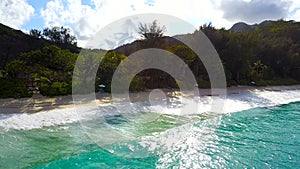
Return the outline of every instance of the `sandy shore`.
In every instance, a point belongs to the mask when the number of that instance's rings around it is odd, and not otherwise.
[[[0,114],[21,113],[33,113],[41,111],[45,111],[54,109],[69,108],[74,106],[73,99],[71,95],[50,98],[39,95],[35,95],[31,98],[11,99],[0,99]],[[247,93],[257,91],[272,91],[293,90],[300,89],[300,85],[294,85],[290,86],[273,86],[261,87],[247,86],[227,87],[227,94],[232,94]],[[146,101],[149,100],[149,95],[151,92],[151,90],[143,92],[133,93],[130,94],[130,98],[132,102]],[[103,104],[111,102],[111,94],[101,94],[97,93],[96,95],[97,101],[96,99],[97,104]],[[174,91],[163,89],[163,91],[167,97],[176,97],[179,95],[178,91]],[[205,95],[211,95],[211,89],[199,89],[200,95],[204,96]]]

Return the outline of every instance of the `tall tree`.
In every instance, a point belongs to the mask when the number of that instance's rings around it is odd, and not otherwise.
[[[41,38],[42,36],[42,32],[39,30],[35,29],[31,29],[29,33],[31,37],[32,36],[36,38]]]
[[[45,38],[54,42],[59,43],[75,45],[77,45],[76,38],[75,36],[71,35],[70,30],[69,28],[65,28],[62,26],[63,27],[58,27],[46,28],[43,30],[43,34],[44,38]]]
[[[164,40],[163,39],[164,34],[166,31],[166,30],[165,26],[159,26],[159,23],[158,25],[157,20],[155,20],[150,24],[142,24],[141,22],[138,28],[139,28],[139,33],[144,40],[142,44],[142,48],[164,48],[165,46],[166,45]]]

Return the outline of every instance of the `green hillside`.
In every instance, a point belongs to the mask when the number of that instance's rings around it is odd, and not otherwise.
[[[277,20],[279,21],[266,21],[260,24],[250,25],[243,23],[235,24],[232,29],[228,30],[215,28],[210,24],[206,24],[200,27],[191,34],[179,35],[172,37],[164,36],[163,32],[158,25],[153,29],[148,29],[141,35],[145,38],[131,43],[123,45],[113,50],[107,52],[102,50],[94,50],[84,49],[83,56],[81,62],[84,65],[92,65],[99,61],[99,57],[104,57],[98,69],[95,86],[98,91],[97,85],[101,83],[106,85],[105,91],[110,92],[110,85],[113,74],[121,61],[131,54],[142,49],[151,48],[160,48],[171,52],[177,55],[187,64],[194,74],[199,86],[205,88],[210,87],[209,77],[204,66],[201,61],[191,49],[174,38],[177,37],[191,39],[202,31],[210,40],[216,49],[220,57],[224,67],[228,86],[237,85],[283,85],[300,84],[300,22]],[[64,95],[71,94],[72,86],[73,69],[79,53],[81,49],[76,46],[76,39],[70,34],[64,34],[69,31],[62,27],[58,27],[50,29],[46,28],[43,33],[37,30],[31,31],[29,35],[0,24],[0,98],[13,97],[30,97],[33,92],[38,92],[44,95],[49,96]],[[174,88],[178,87],[177,82],[168,74],[159,70],[153,69],[141,71],[131,82],[130,91],[138,91],[150,88]],[[80,79],[76,85],[80,85],[80,83],[89,83],[88,79]],[[82,72],[74,72],[87,75],[90,74],[89,69]],[[63,32],[63,36],[55,36],[58,34]],[[78,91],[83,93],[88,91]]]
[[[29,52],[29,51],[41,49],[46,46],[53,45],[55,45],[63,49],[67,49],[75,53],[79,53],[80,49],[80,48],[77,47],[72,45],[62,44],[57,43],[41,38],[36,38],[27,34],[23,33],[22,31],[11,28],[0,23],[0,58],[1,62],[0,65],[0,69],[4,69],[4,66],[9,62],[19,57],[21,53]]]

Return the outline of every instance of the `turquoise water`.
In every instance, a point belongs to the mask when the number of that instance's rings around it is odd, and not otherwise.
[[[200,117],[189,119],[173,116],[162,115],[155,121],[147,123],[143,125],[134,125],[121,120],[119,116],[112,120],[112,125],[134,129],[139,134],[135,139],[125,142],[115,143],[108,145],[103,149],[96,144],[83,132],[79,123],[75,123],[66,125],[51,127],[45,127],[41,129],[26,130],[0,131],[0,168],[6,169],[13,168],[127,168],[206,168],[293,168],[300,168],[300,102],[280,106],[265,108],[257,108],[245,111],[234,113],[220,117]],[[193,128],[191,139],[182,143],[178,146],[172,149],[159,150],[155,149],[143,156],[121,156],[120,153],[129,154],[135,150],[130,150],[130,144],[138,148],[141,153],[143,148],[140,145],[141,139],[162,133],[169,129],[180,128],[181,125],[190,122]],[[207,124],[217,119],[215,118],[220,118],[220,122],[215,129],[210,132],[208,136],[203,135],[203,131],[207,130]],[[192,140],[200,144],[191,144],[189,140]],[[158,140],[155,144],[159,144]]]

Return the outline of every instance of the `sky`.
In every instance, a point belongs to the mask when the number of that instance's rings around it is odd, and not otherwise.
[[[72,32],[76,37],[78,42],[78,46],[84,47],[89,39],[99,30],[109,24],[121,18],[132,15],[147,13],[158,13],[171,15],[187,21],[197,28],[206,23],[210,23],[217,28],[223,27],[229,29],[235,22],[245,22],[249,24],[259,23],[265,20],[276,20],[280,19],[300,21],[300,0],[0,0],[0,22],[13,28],[28,32],[32,29],[37,29],[41,30],[46,27],[57,26],[64,26],[70,28]]]

